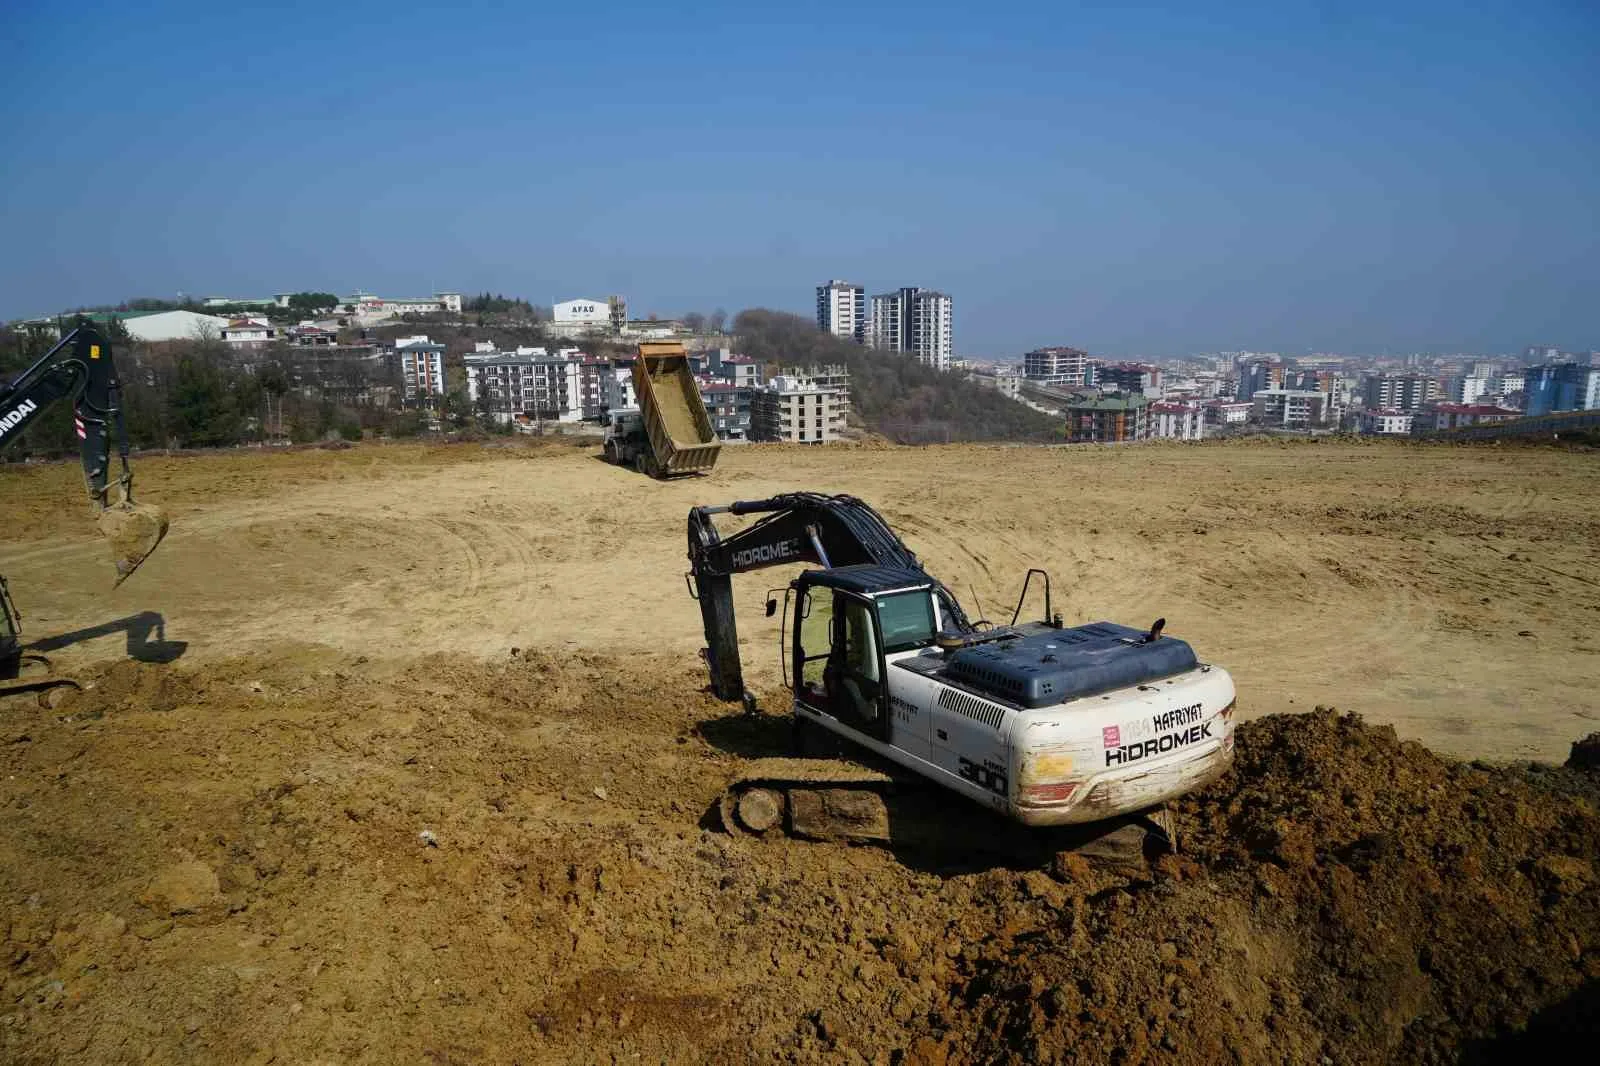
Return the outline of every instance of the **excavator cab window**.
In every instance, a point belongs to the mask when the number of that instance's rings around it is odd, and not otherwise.
[[[879,596],[876,601],[885,652],[892,653],[929,645],[935,638],[935,625],[931,592],[925,589]]]
[[[796,671],[799,696],[817,709],[826,710],[828,706],[826,669],[833,642],[833,591],[822,586],[803,589],[797,602],[798,621],[796,627]]]
[[[801,592],[795,656],[798,664],[797,699],[810,706],[872,736],[887,736],[886,717],[883,712],[882,657],[877,614],[871,600],[825,587],[810,587]]]

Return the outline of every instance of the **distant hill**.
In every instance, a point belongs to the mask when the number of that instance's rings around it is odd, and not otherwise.
[[[787,367],[846,366],[850,370],[853,408],[866,427],[900,443],[1060,439],[1058,421],[972,382],[959,372],[943,372],[922,366],[913,357],[869,349],[818,330],[814,322],[797,315],[764,309],[742,311],[733,323],[740,353],[761,361]]]

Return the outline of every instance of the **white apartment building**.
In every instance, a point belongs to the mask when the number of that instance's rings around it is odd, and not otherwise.
[[[1057,346],[1038,349],[1024,354],[1023,376],[1028,380],[1044,386],[1070,388],[1089,388],[1096,384],[1095,371],[1096,365],[1091,362],[1086,352],[1068,347]]]
[[[865,289],[861,286],[835,279],[817,287],[817,320],[819,329],[839,337],[861,343],[865,343],[868,320]]]
[[[638,402],[633,383],[632,363],[614,367],[601,377],[602,401],[607,410],[613,411],[625,408],[637,408]]]
[[[822,443],[839,439],[844,426],[848,394],[836,388],[822,388],[779,374],[764,387],[754,391],[751,400],[751,439],[757,441],[778,441],[794,443]]]
[[[1156,402],[1149,407],[1149,435],[1154,438],[1181,440],[1200,440],[1204,438],[1206,425],[1205,413],[1199,404]]]
[[[1367,377],[1364,383],[1364,405],[1370,409],[1394,409],[1404,411],[1413,411],[1424,404],[1439,399],[1437,379],[1418,373],[1397,374],[1381,373]]]
[[[1414,414],[1392,409],[1378,410],[1367,409],[1359,412],[1359,431],[1364,434],[1406,436],[1411,434]]]
[[[576,422],[583,417],[583,392],[580,379],[581,363],[577,352],[565,352],[552,357],[541,347],[522,347],[513,352],[479,351],[464,357],[469,402],[486,407],[497,422],[508,424],[514,421],[545,420]]]
[[[815,388],[834,391],[837,395],[835,402],[841,411],[848,411],[850,407],[850,376],[848,368],[842,365],[827,365],[816,367],[783,369],[778,376],[787,378],[802,388]]]
[[[1493,394],[1497,395],[1498,381],[1486,375],[1480,376],[1475,375],[1451,379],[1450,385],[1450,398],[1452,402],[1463,404],[1475,404],[1485,397]]]
[[[444,345],[433,343],[427,335],[419,335],[397,341],[395,351],[399,361],[404,399],[408,402],[425,401],[432,397],[443,397],[446,391],[444,365]]]
[[[970,372],[968,376],[973,382],[985,387],[994,389],[1002,395],[1015,400],[1020,397],[1022,375],[1013,368],[989,368]]]
[[[872,296],[870,332],[872,347],[912,355],[922,364],[941,370],[948,370],[953,352],[952,332],[953,300],[947,294],[915,287],[904,287],[896,292]]]
[[[1327,425],[1330,417],[1330,398],[1325,392],[1309,390],[1263,389],[1255,393],[1252,400],[1254,418],[1259,424],[1294,429],[1306,429]]]

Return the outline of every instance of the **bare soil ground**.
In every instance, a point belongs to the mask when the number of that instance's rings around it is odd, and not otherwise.
[[[1492,1061],[1593,1023],[1600,975],[1600,792],[1576,770],[1452,761],[1560,760],[1600,716],[1600,465],[1591,453],[1322,443],[1116,449],[726,449],[713,475],[658,485],[564,445],[416,446],[151,459],[138,463],[139,497],[169,508],[173,533],[142,570],[118,590],[69,466],[0,471],[0,494],[13,534],[0,557],[33,638],[95,686],[47,705],[20,696],[0,701],[0,1059],[21,1062],[1138,1062]],[[777,714],[747,719],[703,694],[698,613],[682,584],[686,508],[796,488],[854,492],[877,506],[974,613],[1008,617],[1025,566],[1047,566],[1068,619],[1168,620],[1168,629],[1235,673],[1247,718],[1236,771],[1182,806],[1186,852],[1134,884],[1070,863],[1038,869],[785,841],[732,840],[701,827],[704,812],[747,757],[780,751],[787,731]],[[774,571],[737,582],[749,676],[778,709],[776,631],[758,609]],[[1284,716],[1322,702],[1361,712],[1368,724],[1329,712]]]

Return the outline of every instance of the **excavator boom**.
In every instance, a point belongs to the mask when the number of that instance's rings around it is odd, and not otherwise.
[[[926,573],[919,560],[872,507],[854,496],[801,492],[781,494],[766,499],[692,508],[688,518],[689,575],[702,612],[711,685],[718,698],[734,702],[745,696],[732,594],[732,575],[777,565],[807,563],[828,567],[868,563]],[[943,615],[960,632],[971,632],[972,626],[953,595],[934,580]],[[723,539],[712,520],[716,514],[765,515],[759,521]]]
[[[66,334],[53,348],[9,384],[0,384],[0,450],[18,438],[24,429],[57,401],[72,398],[86,488],[98,516],[99,529],[112,548],[118,583],[127,578],[155,549],[167,532],[168,518],[160,509],[134,503],[125,423],[121,406],[121,387],[110,346],[93,326],[84,324]],[[113,470],[113,446],[118,466]]]

